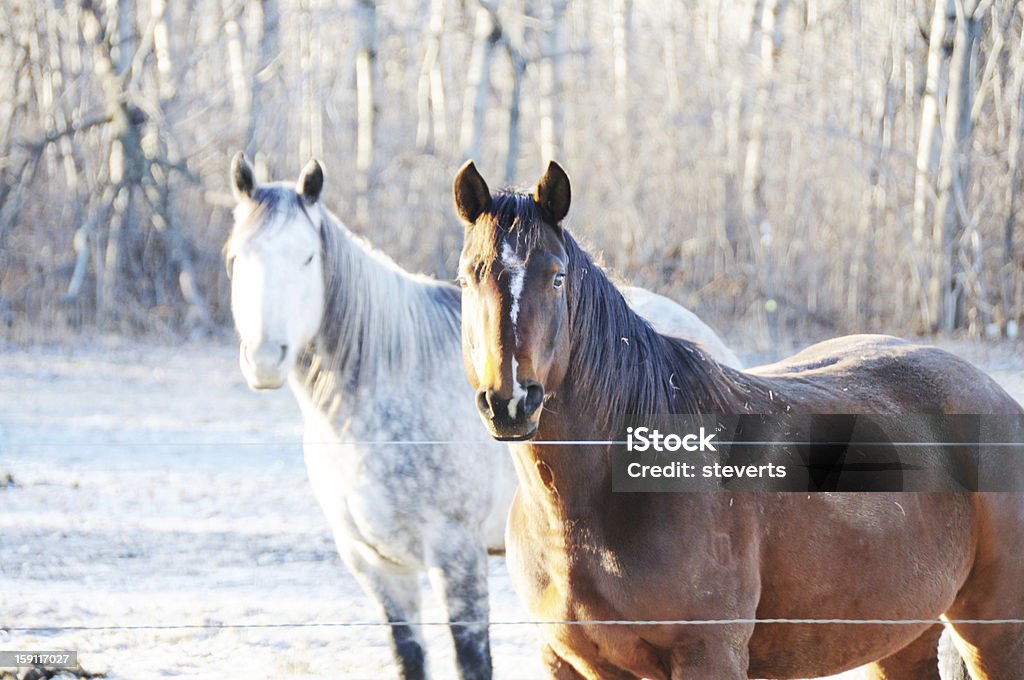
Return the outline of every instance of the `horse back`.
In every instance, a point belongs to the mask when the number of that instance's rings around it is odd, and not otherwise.
[[[776,388],[787,410],[798,413],[993,414],[1015,415],[1024,413],[1024,409],[992,378],[968,362],[944,350],[882,335],[853,335],[828,340],[811,346],[793,356],[775,363],[750,369],[748,373]]]

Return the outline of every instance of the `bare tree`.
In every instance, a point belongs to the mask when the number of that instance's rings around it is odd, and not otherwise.
[[[378,21],[376,0],[356,0],[353,5],[357,35],[355,62],[356,126],[355,162],[357,194],[356,207],[356,222],[364,226],[369,220],[377,123],[377,89],[379,80],[378,49]],[[311,92],[309,98],[319,106],[318,96]],[[311,58],[311,63],[318,63],[318,55]],[[309,155],[321,155],[316,151]],[[320,34],[318,24],[316,35]]]
[[[755,33],[759,46],[760,79],[751,113],[742,175],[743,179],[744,212],[748,220],[757,225],[761,224],[765,214],[764,179],[762,160],[764,129],[771,94],[775,64],[782,41],[781,24],[788,0],[758,0],[760,25]]]
[[[493,4],[484,0],[478,0],[479,4],[475,11],[472,51],[470,58],[463,101],[460,131],[460,142],[461,156],[465,158],[477,158],[480,153],[486,107],[491,87],[490,81],[491,67],[496,46],[501,37],[500,27],[495,20],[497,9],[497,0]]]
[[[572,219],[623,275],[683,300],[769,349],[786,333],[830,334],[863,328],[1014,335],[1024,316],[1024,258],[1020,235],[1024,140],[1024,6],[1017,0],[689,0],[666,3],[546,0],[360,0],[339,6],[320,0],[182,0],[78,0],[52,5],[10,0],[0,5],[0,124],[8,133],[0,138],[0,328],[25,336],[55,328],[185,331],[226,322],[228,282],[218,257],[232,202],[223,177],[228,158],[239,146],[251,152],[262,177],[286,177],[315,153],[330,169],[331,206],[356,229],[373,228],[374,241],[407,266],[450,276],[460,235],[446,200],[453,163],[472,155],[509,183],[527,181],[534,166],[556,156],[574,176]]]
[[[194,270],[189,240],[171,217],[166,193],[155,175],[176,169],[174,164],[143,148],[144,127],[150,118],[141,108],[127,98],[137,40],[134,9],[129,0],[118,0],[112,21],[116,32],[109,32],[107,19],[97,7],[87,3],[85,19],[93,22],[89,32],[96,36],[99,70],[104,77],[106,104],[110,113],[96,121],[95,125],[105,125],[109,134],[109,183],[102,194],[100,212],[81,227],[76,239],[79,253],[65,299],[74,300],[79,293],[84,274],[81,269],[89,262],[82,255],[91,239],[103,252],[102,259],[94,258],[96,273],[96,307],[100,322],[108,322],[116,316],[121,275],[124,265],[125,228],[137,220],[137,200],[143,201],[155,228],[168,242],[170,263],[178,271],[178,285],[194,319],[202,328],[209,328],[210,320]],[[105,233],[96,229],[105,224]]]
[[[615,120],[614,125],[618,134],[625,134],[629,126],[630,104],[630,53],[632,26],[633,0],[612,0],[612,16],[613,20],[612,43],[613,77],[615,105]]]
[[[258,173],[265,176],[269,173],[266,154],[274,131],[280,128],[281,117],[276,109],[263,104],[274,96],[280,86],[282,78],[280,36],[281,11],[279,0],[259,0],[255,3],[258,9],[261,29],[259,35],[255,66],[252,70],[250,89],[254,104],[250,112],[247,129],[244,136],[245,149],[249,158],[253,159]]]
[[[931,277],[929,284],[929,305],[942,330],[948,332],[963,324],[963,243],[959,242],[971,218],[968,207],[967,184],[969,180],[968,152],[973,132],[972,112],[974,94],[977,44],[987,10],[979,0],[955,0],[956,17],[953,46],[949,67],[949,80],[942,120],[942,136],[935,213],[932,230]]]
[[[1022,140],[1024,136],[1024,68],[1019,67],[1024,62],[1024,8],[1019,3],[1011,3],[1006,12],[1006,25],[1008,29],[1017,24],[1018,36],[1006,49],[1007,59],[1004,67],[1008,72],[1005,78],[1009,103],[1006,168],[1005,207],[1005,218],[1003,226],[1003,264],[1000,274],[1001,301],[1004,331],[1007,336],[1016,338],[1020,323],[1013,316],[1012,310],[1019,309],[1024,299],[1024,252],[1016,242],[1015,233],[1018,223],[1019,197],[1024,179],[1021,167]],[[1017,65],[1014,70],[1009,69],[1010,64]]]
[[[539,140],[542,159],[554,159],[560,157],[565,136],[563,107],[561,100],[564,84],[564,64],[567,48],[565,21],[564,17],[567,6],[567,0],[552,0],[546,5],[544,17],[547,26],[544,43],[544,54],[539,64],[540,112]]]
[[[928,36],[927,71],[918,134],[912,233],[915,257],[929,252],[928,221],[928,207],[935,190],[933,177],[937,176],[937,165],[939,156],[938,127],[940,103],[945,99],[948,76],[949,40],[955,19],[954,0],[935,0],[933,13]],[[931,269],[934,264],[929,255],[925,255],[915,268],[921,287],[921,320],[924,328],[931,328],[938,322],[936,306],[937,302],[929,289],[933,276]]]
[[[445,21],[445,0],[428,0],[428,17],[425,23],[427,29],[425,38],[424,54],[419,76],[417,93],[418,119],[416,141],[418,149],[425,150],[442,147],[447,143],[447,128],[445,102],[444,81],[440,59],[440,53]]]

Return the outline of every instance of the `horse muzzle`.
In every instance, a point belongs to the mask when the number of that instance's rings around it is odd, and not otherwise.
[[[525,381],[514,388],[511,396],[506,397],[493,390],[479,390],[476,399],[477,408],[492,437],[500,441],[519,441],[532,438],[537,432],[544,395],[543,387],[538,383],[531,381]]]
[[[284,344],[262,343],[254,350],[242,342],[240,349],[240,367],[251,389],[258,390],[279,389],[286,381],[289,369],[286,360],[288,356],[288,345]]]

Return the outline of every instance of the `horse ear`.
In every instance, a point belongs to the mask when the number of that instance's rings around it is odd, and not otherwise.
[[[468,224],[473,224],[491,205],[492,198],[488,186],[476,168],[473,160],[467,160],[456,174],[453,185],[453,194],[456,209],[461,219]]]
[[[296,189],[297,193],[304,199],[307,205],[312,205],[318,201],[323,188],[324,182],[324,173],[321,164],[315,159],[309,161],[303,170],[297,182]]]
[[[567,214],[570,206],[571,198],[570,180],[563,168],[556,162],[551,160],[544,175],[539,181],[534,192],[534,200],[553,220],[555,224],[559,223]]]
[[[239,151],[234,156],[231,163],[231,169],[232,191],[237,202],[246,198],[251,197],[255,187],[255,182],[253,170],[243,152]]]

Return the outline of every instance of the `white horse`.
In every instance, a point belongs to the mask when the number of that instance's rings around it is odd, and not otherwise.
[[[339,554],[366,593],[380,605],[391,628],[391,648],[403,679],[426,677],[425,652],[418,622],[420,609],[419,573],[426,570],[450,621],[477,622],[451,627],[460,679],[492,677],[488,632],[487,547],[501,550],[507,512],[516,488],[515,476],[505,446],[490,440],[479,421],[462,364],[460,348],[460,290],[454,285],[407,272],[351,232],[319,201],[325,176],[319,163],[310,161],[295,186],[279,183],[257,184],[251,167],[240,152],[232,163],[232,186],[237,202],[234,227],[223,251],[231,280],[231,307],[240,342],[240,367],[252,389],[277,389],[287,382],[301,408],[305,424],[304,457],[313,491],[329,522]],[[686,310],[646,290],[628,290],[635,307],[653,315],[658,329],[702,340],[725,361],[736,361],[713,332]]]

